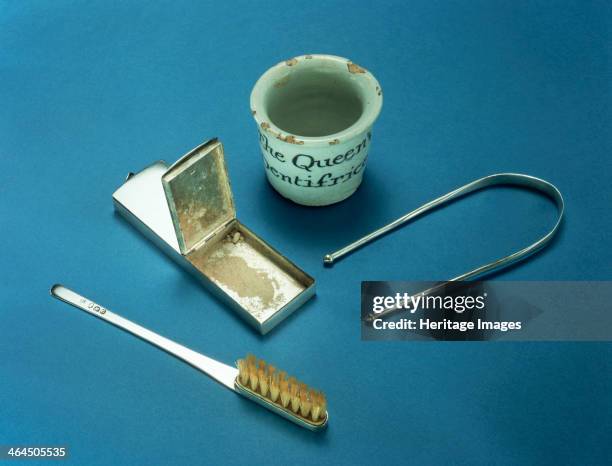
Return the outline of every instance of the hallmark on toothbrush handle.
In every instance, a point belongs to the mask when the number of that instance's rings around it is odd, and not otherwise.
[[[81,296],[80,303],[80,304],[87,308],[87,310],[88,310],[93,313],[97,313],[103,315],[107,312],[107,309],[99,305],[94,302],[82,297]]]

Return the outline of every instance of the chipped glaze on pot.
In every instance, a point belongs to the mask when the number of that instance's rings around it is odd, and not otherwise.
[[[284,61],[267,70],[256,83],[251,94],[251,111],[258,126],[260,143],[267,177],[272,186],[283,196],[299,204],[313,206],[323,206],[341,201],[352,195],[361,183],[371,141],[371,128],[381,110],[383,97],[381,87],[373,75],[365,69],[347,59],[330,55],[305,55]]]

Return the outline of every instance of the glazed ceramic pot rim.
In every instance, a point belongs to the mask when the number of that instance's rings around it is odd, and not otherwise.
[[[363,133],[371,127],[377,118],[382,108],[382,90],[376,78],[367,70],[354,63],[349,59],[337,56],[324,54],[311,54],[300,56],[278,63],[267,70],[255,84],[250,97],[251,112],[260,129],[275,138],[285,142],[299,145],[306,144],[310,146],[325,146],[339,144],[356,136]],[[350,73],[353,80],[358,80],[363,96],[363,106],[361,115],[353,124],[338,132],[322,136],[304,136],[290,133],[277,127],[268,115],[265,101],[267,94],[274,82],[278,82],[287,72],[287,67],[293,67],[297,70],[301,63],[307,61],[323,61],[336,67],[339,72]]]

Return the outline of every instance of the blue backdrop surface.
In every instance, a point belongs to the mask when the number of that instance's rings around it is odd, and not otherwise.
[[[550,201],[522,191],[501,189],[480,193],[419,220],[326,270],[320,264],[323,254],[474,178],[501,171],[523,172],[548,179],[559,187],[567,200],[567,218],[556,242],[532,260],[497,277],[506,280],[612,280],[611,200],[612,136],[612,9],[607,2],[410,1],[406,2],[187,2],[177,1],[126,2],[0,1],[0,259],[0,444],[68,444],[73,464],[395,464],[603,464],[611,458],[612,347],[606,344],[360,342],[359,298],[360,280],[432,280],[449,278],[533,241],[549,229],[556,213]],[[114,213],[110,196],[127,174],[161,158],[170,162],[212,135],[223,141],[239,219],[317,279],[318,296],[266,337],[259,336]],[[353,197],[337,205],[321,209],[300,207],[283,199],[267,184],[248,103],[251,87],[262,72],[277,61],[306,53],[328,53],[348,57],[374,72],[385,92],[384,108],[375,128],[365,182]],[[235,395],[161,351],[50,298],[48,288],[57,281],[65,284],[131,319],[210,356],[229,363],[250,350],[327,391],[331,414],[329,430],[315,436]]]

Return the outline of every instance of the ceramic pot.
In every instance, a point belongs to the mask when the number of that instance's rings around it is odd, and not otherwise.
[[[329,55],[304,55],[279,63],[266,71],[259,79],[252,90],[250,102],[253,116],[258,125],[260,145],[267,177],[271,185],[283,196],[299,204],[313,206],[323,206],[341,201],[352,195],[361,183],[371,142],[372,127],[381,110],[383,100],[381,87],[375,77],[365,69],[345,58]]]

